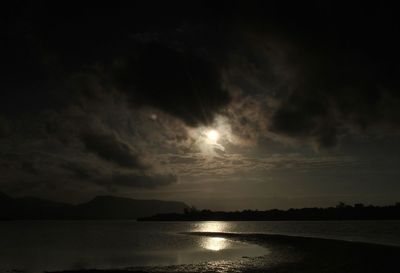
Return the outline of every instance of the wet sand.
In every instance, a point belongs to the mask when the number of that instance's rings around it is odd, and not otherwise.
[[[232,240],[236,240],[249,243],[261,245],[269,249],[271,253],[267,255],[253,258],[245,257],[239,260],[227,261],[210,262],[198,264],[180,265],[157,267],[139,267],[115,270],[94,270],[62,271],[64,273],[107,273],[150,272],[249,272],[257,273],[259,272],[274,273],[334,273],[351,273],[355,272],[360,273],[399,273],[400,247],[354,242],[314,238],[298,237],[279,235],[254,234],[217,233],[203,232],[184,233],[193,236],[200,236],[223,237]]]

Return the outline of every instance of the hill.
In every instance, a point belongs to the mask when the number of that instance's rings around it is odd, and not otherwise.
[[[181,202],[171,201],[149,200],[138,200],[134,199],[109,196],[99,196],[86,203],[75,206],[75,211],[74,215],[84,219],[134,219],[141,217],[153,215],[159,213],[183,212],[187,205]]]
[[[93,220],[120,219],[135,219],[139,217],[143,217],[161,213],[178,213],[183,211],[189,207],[182,202],[153,200],[140,200],[110,196],[98,196],[88,202],[76,205],[51,201],[33,197],[13,198],[5,194],[0,192],[0,220],[84,220],[89,219]]]

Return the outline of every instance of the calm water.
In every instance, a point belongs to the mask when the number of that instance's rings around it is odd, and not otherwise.
[[[217,232],[269,233],[329,238],[387,244],[400,245],[400,221],[341,221],[317,222],[183,222],[171,223],[167,222],[159,223],[127,221],[45,221],[29,222],[0,222],[0,273],[13,269],[23,270],[29,272],[40,272],[46,270],[58,270],[92,268],[121,268],[133,266],[187,264],[221,260],[239,259],[245,256],[255,256],[268,255],[268,249],[259,246],[236,242],[216,237],[202,237],[179,234],[179,232],[204,231]]]

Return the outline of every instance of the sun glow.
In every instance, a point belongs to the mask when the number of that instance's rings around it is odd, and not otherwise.
[[[201,242],[201,246],[206,249],[208,250],[215,251],[219,251],[229,247],[230,245],[230,241],[224,238],[220,237],[203,237]],[[195,227],[195,231],[206,232],[226,232],[230,230],[231,224],[227,222],[213,221],[206,221],[208,222],[203,222],[197,226]]]
[[[233,225],[229,222],[217,221],[207,221],[203,222],[199,222],[201,223],[195,225],[195,227],[193,231],[200,232],[228,232],[232,229]]]
[[[235,136],[232,132],[230,124],[227,118],[220,116],[215,119],[213,123],[207,126],[200,126],[196,128],[188,128],[188,133],[191,138],[200,151],[206,158],[211,160],[215,157],[219,156],[223,153],[225,153],[225,145],[230,143],[235,144],[237,143]]]
[[[224,238],[218,237],[210,237],[208,238],[203,238],[203,240],[201,244],[202,247],[208,250],[215,251],[219,251],[229,247],[230,244],[229,241]]]
[[[212,129],[212,130],[207,131],[206,133],[207,139],[213,142],[216,142],[219,138],[219,133],[215,130]]]

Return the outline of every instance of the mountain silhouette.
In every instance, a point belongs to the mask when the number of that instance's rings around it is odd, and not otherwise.
[[[187,206],[183,202],[152,200],[138,200],[134,199],[109,196],[98,196],[86,203],[81,204],[74,207],[79,218],[92,219],[100,219],[104,218],[109,219],[135,219],[144,215],[153,215],[162,212],[173,211],[182,213]]]
[[[141,217],[149,216],[160,213],[177,213],[183,211],[189,207],[182,202],[153,200],[140,200],[110,196],[98,196],[88,202],[76,205],[52,201],[33,197],[13,198],[1,192],[0,193],[0,220],[83,220],[90,219],[94,220],[109,219],[134,219]]]

